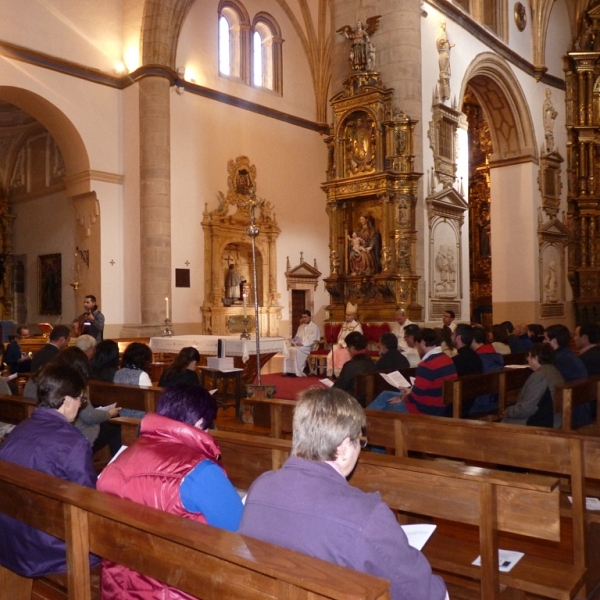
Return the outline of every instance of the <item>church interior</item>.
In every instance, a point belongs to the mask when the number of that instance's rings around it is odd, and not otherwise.
[[[398,310],[419,326],[439,327],[449,310],[457,323],[565,324],[569,329],[600,322],[600,131],[600,0],[102,0],[4,0],[0,30],[0,320],[5,336],[19,325],[72,325],[88,295],[94,294],[105,318],[104,339],[156,341],[153,352],[173,353],[170,336],[232,336],[255,340],[248,333],[279,340],[292,338],[306,309],[322,333],[351,315],[375,327],[394,320]],[[537,437],[548,455],[531,469],[553,474],[529,480],[520,471],[491,478],[459,465],[414,466],[406,484],[417,499],[435,504],[435,491],[425,491],[430,475],[447,494],[462,494],[467,479],[472,486],[450,511],[460,523],[481,528],[466,538],[480,549],[487,574],[471,588],[449,596],[466,599],[600,598],[598,518],[563,536],[565,511],[585,511],[585,477],[599,481],[597,430],[594,436]],[[237,462],[232,475],[248,486],[264,463],[278,469],[289,444],[291,418],[284,405],[254,415],[254,425],[270,438],[264,456],[251,442],[228,439],[228,428],[214,434],[232,463],[245,451],[257,461]],[[502,578],[489,562],[497,558],[498,534],[538,536],[549,543],[539,561],[559,559],[569,565],[544,582],[541,576]],[[508,451],[490,423],[465,424],[463,460],[494,464],[493,452]],[[408,461],[427,450],[415,440],[421,435],[445,452],[442,429],[410,434],[404,440],[377,421],[374,440]],[[392,482],[391,457],[366,457],[357,477],[369,491],[369,469],[383,469]],[[559,505],[559,476],[581,484],[571,508]],[[507,470],[518,469],[528,443],[515,435]],[[243,383],[261,379],[259,346]],[[316,586],[305,594],[268,597],[344,598],[344,592],[318,595]],[[357,589],[356,598],[393,598],[373,587],[371,594]],[[494,380],[494,393],[510,393],[508,377]],[[277,353],[280,370],[282,345],[265,343],[268,360]],[[192,574],[184,576],[181,589],[196,589]],[[139,401],[146,411],[156,400],[150,393]],[[551,458],[564,451],[570,457],[556,466]],[[276,565],[265,576],[288,578]],[[479,516],[460,516],[462,503]],[[386,502],[395,502],[394,492],[381,490]],[[299,382],[285,381],[293,396]],[[183,527],[175,543],[185,546]],[[308,362],[314,375],[322,363]],[[0,467],[0,491],[6,478]]]

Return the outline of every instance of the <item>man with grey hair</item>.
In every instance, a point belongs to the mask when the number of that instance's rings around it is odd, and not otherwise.
[[[395,323],[393,323],[391,328],[391,332],[396,335],[398,339],[399,349],[401,352],[405,350],[409,347],[405,339],[404,335],[405,331],[405,327],[413,324],[408,318],[404,309],[400,308],[396,311],[395,318]]]
[[[361,432],[366,423],[365,415],[358,402],[344,391],[334,388],[325,389],[313,387],[301,393],[294,411],[292,453],[281,469],[262,474],[252,485],[247,496],[239,533],[390,580],[392,600],[442,600],[447,597],[444,581],[432,573],[429,563],[421,552],[411,547],[394,514],[377,493],[366,493],[348,484],[346,479],[354,469],[361,451]]]
[[[97,340],[93,336],[86,334],[80,336],[76,339],[75,346],[81,349],[85,353],[89,360],[91,360],[95,353],[95,349],[97,344]]]

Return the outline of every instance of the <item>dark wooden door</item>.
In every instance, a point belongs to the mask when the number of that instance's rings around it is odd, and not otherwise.
[[[291,335],[294,336],[300,323],[301,314],[306,308],[306,290],[292,290],[292,312]]]

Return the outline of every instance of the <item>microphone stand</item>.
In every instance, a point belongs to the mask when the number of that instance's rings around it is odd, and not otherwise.
[[[334,359],[335,345],[334,341],[333,322],[333,314],[331,310],[329,314],[330,320],[330,342],[332,350],[331,349],[332,355],[332,379],[335,380],[337,379],[335,372],[335,363]]]

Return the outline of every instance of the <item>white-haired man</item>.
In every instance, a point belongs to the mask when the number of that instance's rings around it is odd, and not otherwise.
[[[401,308],[396,311],[395,318],[395,322],[391,328],[391,332],[397,336],[400,351],[406,350],[408,346],[404,336],[405,332],[405,327],[413,324],[408,318],[404,309]]]

